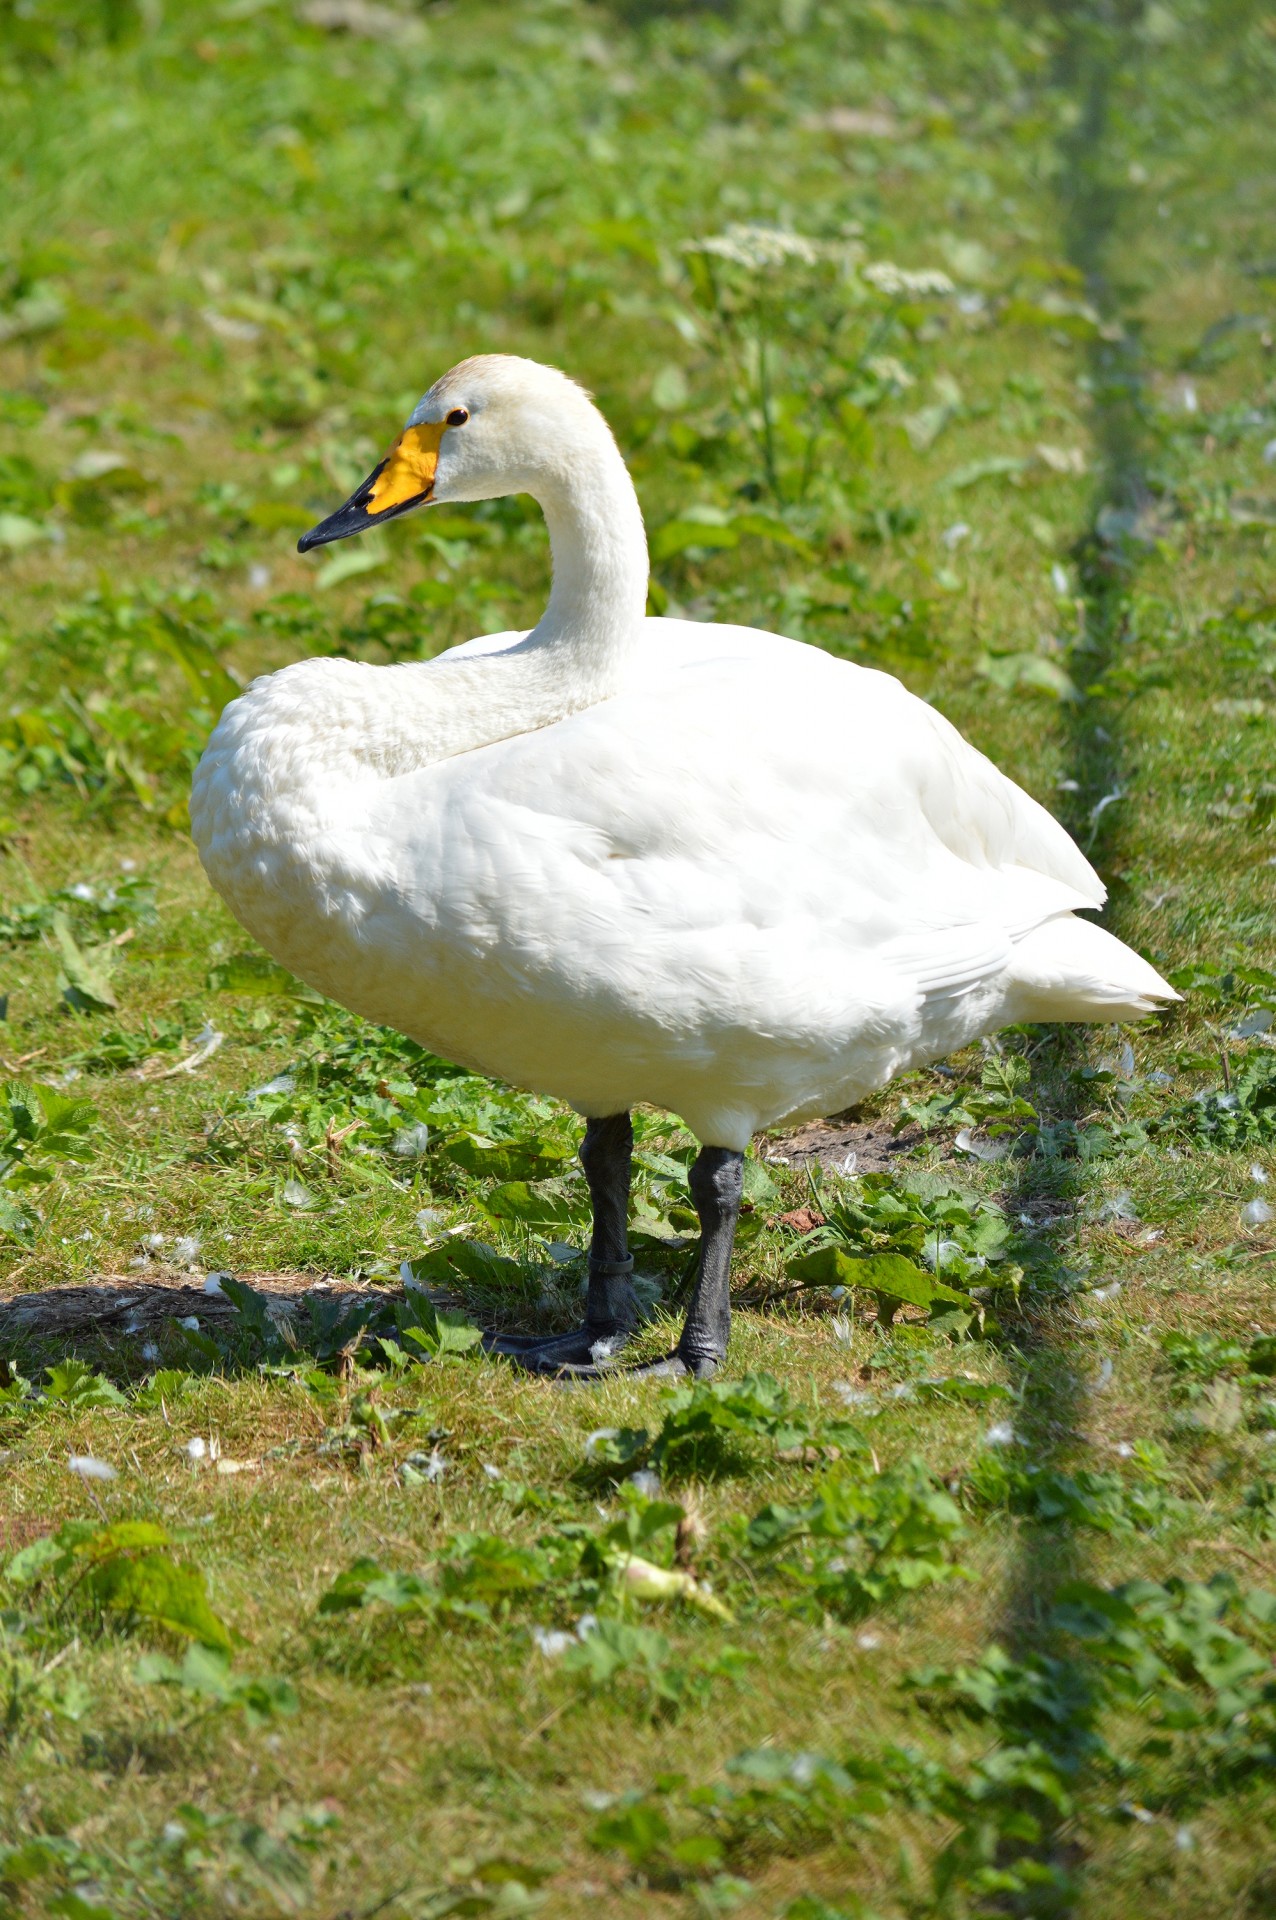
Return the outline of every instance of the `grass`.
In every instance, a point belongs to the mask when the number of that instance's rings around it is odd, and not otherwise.
[[[11,1334],[2,1358],[0,1910],[21,1914],[721,1913],[809,1920],[870,1913],[1273,1914],[1273,1518],[1272,1228],[1261,1203],[1276,1173],[1265,1015],[1275,1010],[1272,193],[1266,134],[1276,37],[1256,6],[1001,10],[976,4],[426,7],[332,32],[283,6],[91,7],[0,9],[7,195],[0,216],[0,930],[4,931],[0,1211],[6,1299],[105,1276],[337,1276],[381,1315],[363,1342],[318,1326],[293,1350],[210,1304],[202,1329]],[[963,1235],[992,1232],[999,1259],[960,1267],[979,1312],[875,1326],[872,1288],[796,1282],[805,1177],[760,1161],[738,1273],[730,1391],[679,1399],[621,1381],[566,1396],[460,1352],[438,1358],[391,1315],[400,1263],[412,1259],[481,1319],[571,1314],[579,1270],[545,1249],[580,1237],[572,1117],[468,1078],[270,975],[205,886],[183,827],[188,772],[230,683],[312,651],[407,659],[536,615],[548,585],[545,537],[523,501],[396,523],[382,539],[302,561],[293,543],[370,465],[430,378],[467,352],[496,348],[561,363],[593,387],[630,459],[653,537],[656,606],[771,627],[901,675],[1067,822],[1109,881],[1108,923],[1182,984],[1183,1007],[1127,1033],[1025,1030],[896,1085],[869,1117],[930,1123],[885,1185],[824,1177],[843,1272],[873,1252],[922,1252],[928,1173],[964,1188]],[[681,1270],[686,1135],[654,1113],[641,1122],[640,1265],[669,1298]],[[819,247],[762,275],[689,245],[751,223],[800,232]],[[882,290],[861,269],[878,262],[948,273],[953,294]],[[67,1471],[71,1455],[110,1464],[109,1481]]]

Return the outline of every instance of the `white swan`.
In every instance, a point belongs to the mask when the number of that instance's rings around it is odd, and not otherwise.
[[[462,362],[431,387],[386,458],[348,502],[301,541],[303,551],[427,504],[530,492],[543,506],[553,549],[553,587],[546,613],[531,633],[487,635],[425,663],[378,667],[333,658],[300,662],[259,680],[226,709],[193,778],[191,829],[209,877],[239,920],[270,953],[324,994],[468,1067],[562,1099],[590,1118],[582,1153],[595,1210],[586,1324],[575,1335],[521,1344],[523,1364],[550,1371],[599,1365],[635,1323],[625,1235],[633,1103],[645,1101],[678,1114],[704,1145],[691,1185],[704,1230],[699,1277],[673,1366],[707,1374],[726,1352],[728,1272],[745,1145],[756,1130],[845,1108],[905,1068],[936,1059],[1013,1021],[1133,1019],[1176,996],[1149,964],[1074,910],[1102,904],[1104,886],[1060,825],[894,678],[757,629],[645,617],[649,565],[638,499],[609,429],[584,391],[560,373],[521,358],[485,355]]]

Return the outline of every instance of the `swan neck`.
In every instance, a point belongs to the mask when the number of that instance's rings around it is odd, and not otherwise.
[[[649,564],[642,516],[634,487],[618,449],[604,426],[604,437],[575,455],[568,470],[535,489],[550,535],[553,575],[551,595],[543,617],[529,637],[530,644],[554,646],[574,655],[573,668],[588,682],[608,681],[626,658],[641,632],[646,610]]]

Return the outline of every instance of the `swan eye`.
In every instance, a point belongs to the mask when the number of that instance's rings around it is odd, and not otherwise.
[[[446,425],[450,427],[459,427],[465,424],[469,418],[468,410],[462,407],[458,407],[449,412],[446,418]]]

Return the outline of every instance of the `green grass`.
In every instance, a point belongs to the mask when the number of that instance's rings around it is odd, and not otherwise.
[[[430,379],[469,351],[519,351],[566,367],[594,389],[631,463],[654,540],[654,605],[776,629],[901,675],[1069,824],[1109,881],[1108,924],[1184,985],[1184,1006],[1134,1032],[1016,1031],[1000,1064],[976,1050],[890,1089],[875,1116],[928,1115],[925,1142],[834,1215],[848,1255],[921,1249],[920,1173],[963,1185],[963,1234],[992,1234],[974,1320],[876,1330],[869,1291],[795,1281],[801,1238],[778,1217],[813,1198],[795,1169],[761,1167],[740,1253],[730,1380],[775,1379],[683,1404],[624,1380],[568,1395],[463,1354],[437,1361],[388,1316],[358,1350],[320,1328],[300,1354],[237,1327],[77,1340],[11,1338],[0,1383],[0,1912],[116,1915],[545,1913],[833,1915],[1193,1913],[1257,1920],[1276,1911],[1273,1817],[1276,1405],[1271,1358],[1276,1142],[1263,1011],[1276,1009],[1272,739],[1276,637],[1270,13],[1190,2],[1113,12],[905,4],[423,6],[389,39],[321,30],[284,7],[41,4],[0,10],[0,218],[0,995],[0,1215],[6,1296],[180,1267],[395,1283],[404,1259],[442,1274],[449,1226],[498,1251],[445,1269],[476,1319],[570,1318],[580,1271],[544,1251],[583,1223],[571,1116],[480,1083],[234,962],[249,944],[207,890],[184,829],[187,778],[228,683],[309,652],[421,658],[475,632],[532,623],[547,591],[547,542],[525,501],[397,523],[343,575],[293,545],[378,455]],[[658,1242],[688,1223],[676,1118],[641,1122],[640,1265],[670,1298],[684,1259]],[[739,223],[794,229],[826,250],[756,283],[686,248]],[[954,295],[885,297],[859,274],[864,261],[948,272]],[[626,1576],[626,1557],[675,1564],[732,1616]],[[1006,1159],[962,1154],[955,1098],[981,1141],[1008,1124]],[[108,1461],[111,1481],[69,1473],[69,1455]]]

